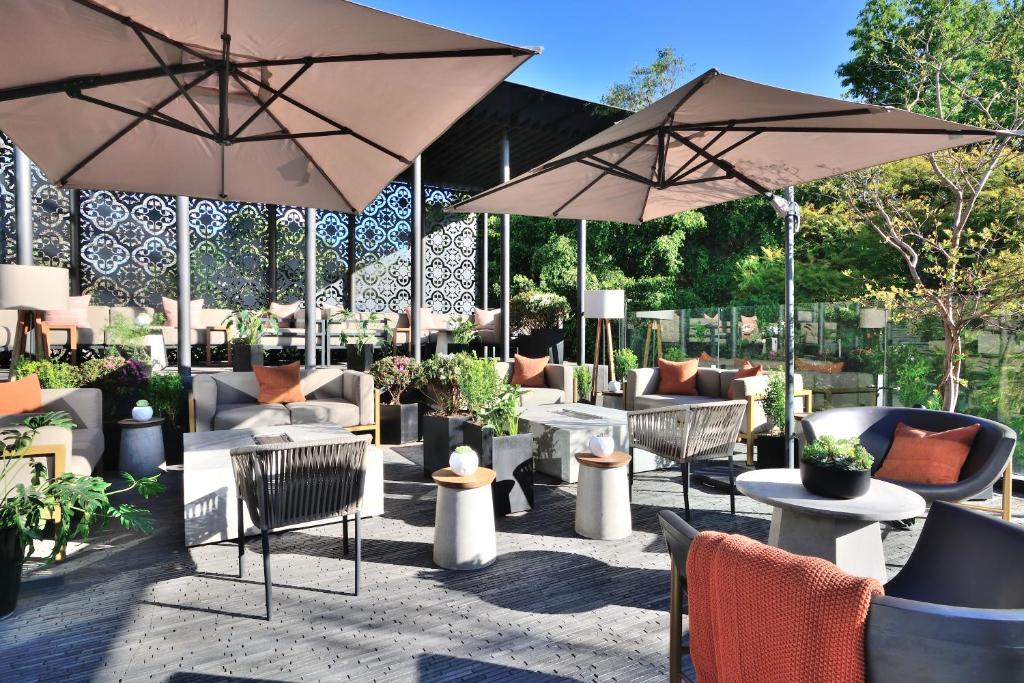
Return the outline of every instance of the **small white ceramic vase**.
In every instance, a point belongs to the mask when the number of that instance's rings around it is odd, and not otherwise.
[[[137,421],[149,421],[153,416],[153,408],[150,406],[136,406],[132,408],[132,418]]]
[[[477,469],[479,465],[479,459],[478,455],[473,449],[468,446],[463,445],[458,447],[451,453],[449,463],[450,467],[454,473],[460,476],[471,476]]]
[[[621,383],[617,380],[612,380],[607,383],[607,388],[609,392],[617,393],[617,392],[621,391]]]
[[[614,450],[614,441],[610,436],[596,435],[590,438],[588,445],[591,453],[596,456],[603,457],[611,455]]]

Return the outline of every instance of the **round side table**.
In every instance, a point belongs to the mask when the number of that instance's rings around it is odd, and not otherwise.
[[[124,419],[118,421],[121,431],[119,462],[119,469],[137,477],[151,476],[160,472],[159,468],[165,461],[162,427],[165,418],[155,417],[149,420],[143,421]]]
[[[433,557],[434,563],[445,569],[464,570],[480,569],[493,563],[496,558],[496,540],[491,485],[495,478],[495,471],[480,466],[471,476],[458,476],[449,467],[433,472],[432,478],[438,486],[435,519]]]
[[[587,538],[602,540],[614,540],[628,537],[631,533],[631,512],[629,492],[628,467],[632,456],[622,452],[614,452],[608,456],[598,456],[587,453],[575,454],[579,469],[575,517],[575,532]]]

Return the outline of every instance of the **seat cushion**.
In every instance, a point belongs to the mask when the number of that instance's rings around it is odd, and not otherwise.
[[[102,459],[104,448],[104,436],[101,428],[77,428],[72,431],[72,454],[67,465],[67,470],[77,474],[90,475]]]
[[[257,400],[259,404],[285,404],[305,401],[305,396],[301,389],[300,382],[300,367],[298,361],[281,366],[262,366],[254,365],[253,370],[260,388]]]
[[[634,403],[634,409],[639,410],[677,406],[701,404],[719,402],[723,400],[715,397],[679,395],[650,394],[636,397]]]
[[[556,388],[539,387],[537,388],[524,388],[520,401],[522,407],[529,407],[554,404],[564,402],[565,396],[564,391]]]
[[[302,424],[325,423],[346,427],[360,424],[359,406],[343,399],[321,399],[309,400],[299,403],[291,403],[286,406],[289,411],[292,424]]]
[[[761,375],[763,370],[762,365],[754,365],[748,361],[745,365],[738,370],[733,379],[739,379]],[[734,392],[731,380],[726,393],[728,400],[734,400]]]
[[[688,395],[693,396],[697,395],[697,381],[698,359],[691,359],[684,361],[676,362],[658,358],[659,376],[658,394]]]
[[[269,404],[247,403],[245,404],[221,404],[218,409],[213,421],[213,428],[216,430],[265,426],[281,426],[291,424],[289,409],[283,404]]]
[[[901,422],[896,425],[892,444],[876,474],[878,478],[912,483],[931,484],[955,484],[959,479],[959,475],[981,425],[976,424],[940,432],[935,432],[914,428]]]

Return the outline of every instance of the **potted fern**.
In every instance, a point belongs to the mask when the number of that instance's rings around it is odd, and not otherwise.
[[[519,416],[521,389],[499,375],[494,359],[470,357],[464,360],[458,371],[458,386],[472,419],[464,424],[464,443],[479,454],[480,466],[494,468],[499,482],[512,482],[511,486],[496,485],[492,490],[495,514],[502,515],[529,510],[533,503],[533,434],[519,434]]]
[[[829,436],[821,436],[806,445],[800,459],[801,482],[806,489],[819,495],[832,498],[849,499],[861,496],[868,492],[870,486],[873,457],[857,438],[841,439]]]
[[[246,310],[234,312],[225,318],[224,324],[230,334],[233,334],[232,349],[232,369],[236,372],[251,372],[253,365],[264,365],[264,347],[261,342],[266,333],[279,334],[279,325],[276,317],[266,309],[252,310]]]
[[[0,556],[0,618],[12,613],[17,605],[24,559],[33,553],[35,543],[42,540],[47,520],[54,520],[54,543],[47,562],[52,563],[62,554],[70,540],[87,538],[93,526],[115,520],[127,529],[149,533],[153,528],[149,512],[129,503],[113,504],[110,497],[134,490],[146,498],[164,491],[156,476],[137,479],[126,473],[122,475],[128,484],[111,492],[110,484],[100,477],[84,476],[68,472],[51,477],[43,463],[22,456],[44,427],[75,428],[67,412],[55,411],[29,416],[20,425],[0,430]]]

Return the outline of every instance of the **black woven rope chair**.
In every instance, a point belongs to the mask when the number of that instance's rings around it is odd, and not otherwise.
[[[232,449],[231,454],[238,495],[238,541],[239,577],[243,576],[245,548],[243,505],[247,508],[254,525],[260,529],[262,542],[267,618],[271,617],[272,586],[269,535],[272,531],[293,525],[341,517],[344,525],[343,553],[348,555],[348,523],[351,516],[355,521],[355,595],[359,594],[361,550],[360,511],[365,473],[365,452],[371,436],[342,439],[259,445]]]
[[[946,502],[936,501],[929,511],[917,543],[903,568],[885,586],[885,595],[872,597],[865,636],[866,679],[872,683],[906,683],[910,681],[958,682],[963,681],[1019,682],[1024,671],[1024,575],[1019,566],[1024,553],[1024,528]],[[683,656],[690,653],[683,639],[682,617],[686,584],[686,558],[697,531],[673,512],[665,510],[657,513],[671,557],[670,619],[670,682],[682,681]]]

